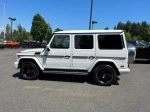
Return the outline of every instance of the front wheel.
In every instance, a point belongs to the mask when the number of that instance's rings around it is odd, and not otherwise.
[[[40,71],[39,73],[39,69],[36,64],[32,62],[26,61],[25,63],[24,61],[20,68],[20,72],[23,78],[27,80],[34,80],[38,78]]]
[[[116,77],[116,73],[114,68],[112,66],[108,65],[101,65],[97,67],[94,71],[93,77],[95,82],[99,85],[104,86],[110,86]]]

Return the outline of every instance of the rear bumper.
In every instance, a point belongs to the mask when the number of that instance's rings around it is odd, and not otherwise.
[[[128,69],[119,69],[120,74],[126,74],[130,73],[130,69],[126,68]]]
[[[18,68],[18,62],[14,62],[14,66],[17,70]]]

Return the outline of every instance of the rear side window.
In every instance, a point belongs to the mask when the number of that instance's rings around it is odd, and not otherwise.
[[[75,35],[75,49],[93,49],[93,35]]]
[[[99,49],[103,49],[114,50],[122,49],[124,46],[123,41],[123,37],[120,35],[98,35],[98,41]]]

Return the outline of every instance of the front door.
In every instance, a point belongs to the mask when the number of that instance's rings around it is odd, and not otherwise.
[[[51,42],[48,44],[50,47],[50,51],[45,50],[44,54],[43,55],[43,61],[42,63],[45,69],[47,68],[48,69],[70,69],[71,63],[71,49],[70,44],[71,40],[70,35],[64,35],[60,34],[62,35],[54,35]]]
[[[72,69],[88,70],[90,67],[94,62],[96,60],[95,55],[95,43],[94,45],[95,41],[95,34],[74,34],[76,35],[72,35],[73,39],[73,40],[72,44],[73,42],[72,50],[73,48],[72,55]]]

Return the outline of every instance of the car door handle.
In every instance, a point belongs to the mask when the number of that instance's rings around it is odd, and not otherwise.
[[[67,55],[63,57],[66,59],[69,59],[71,57]]]
[[[90,56],[87,58],[91,60],[95,58],[94,56]]]

